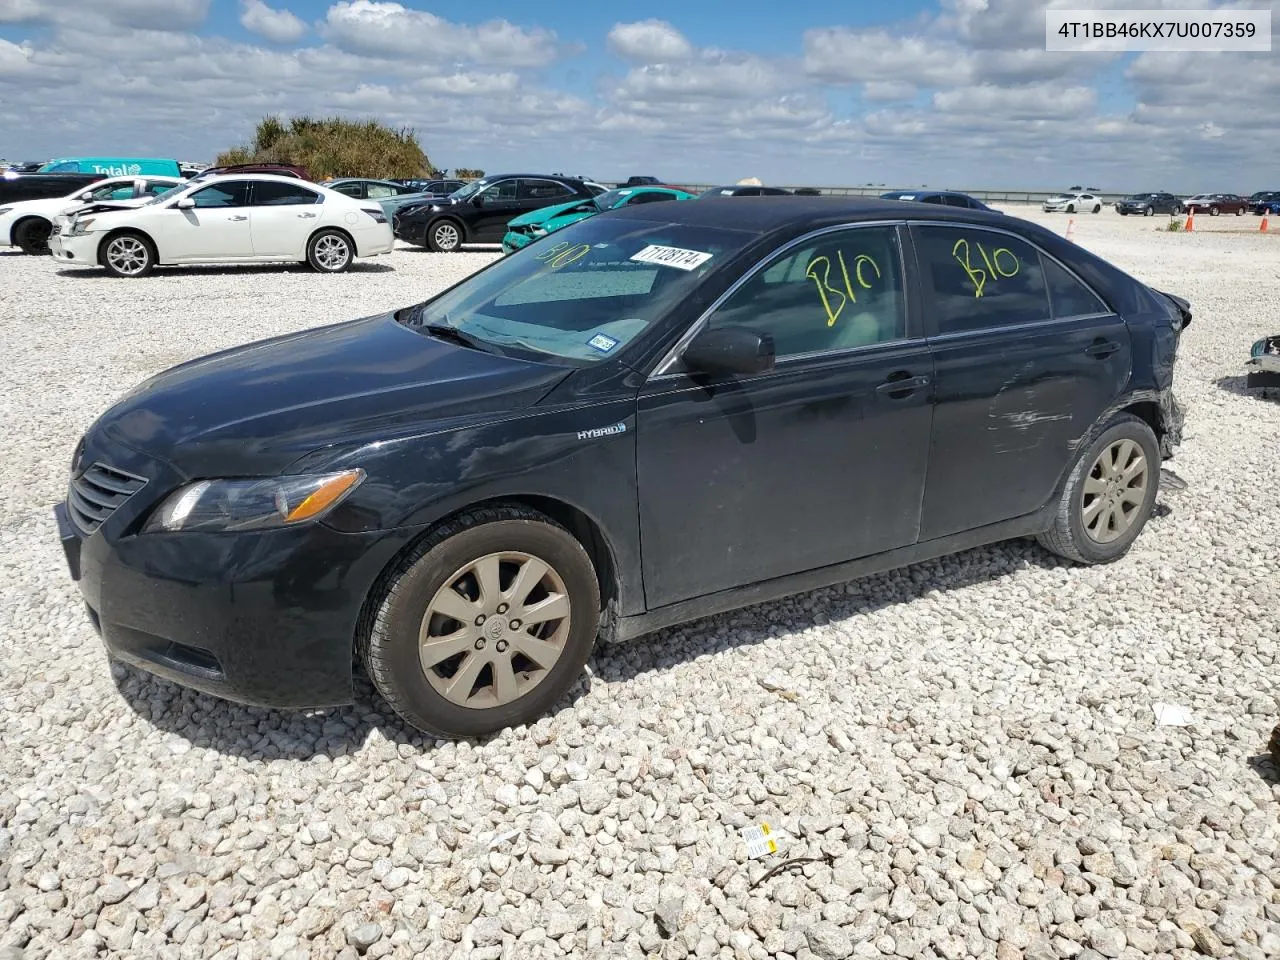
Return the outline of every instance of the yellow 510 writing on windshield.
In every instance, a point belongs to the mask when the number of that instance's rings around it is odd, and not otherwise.
[[[868,290],[872,288],[863,271],[869,267],[877,279],[882,276],[880,268],[871,256],[862,253],[854,259],[852,279],[842,251],[837,251],[837,257],[843,281],[843,289],[834,288],[830,283],[831,261],[827,256],[815,257],[806,267],[806,276],[814,280],[827,318],[827,327],[833,326],[848,302],[858,302],[853,283],[854,278],[861,289]],[[838,298],[838,304],[832,307],[832,297]]]
[[[953,256],[965,270],[974,286],[975,298],[982,298],[988,280],[1013,277],[1019,272],[1020,264],[1015,254],[1007,248],[997,248],[989,254],[981,243],[974,244],[986,267],[985,271],[980,267],[974,267],[971,263],[971,248],[968,239],[959,239],[953,247]],[[1002,264],[1001,255],[1009,259]],[[1012,262],[1011,268],[1008,261]]]
[[[570,245],[566,240],[534,255],[536,259],[548,264],[550,268],[555,269],[563,267],[575,262],[589,253],[591,245],[587,244]]]

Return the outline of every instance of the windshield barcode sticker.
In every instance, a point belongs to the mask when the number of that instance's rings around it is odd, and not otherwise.
[[[618,343],[617,340],[602,333],[598,333],[588,341],[588,345],[601,352],[607,353],[616,347]]]
[[[740,834],[746,845],[748,858],[756,859],[777,852],[778,845],[768,823],[740,828]]]
[[[692,250],[656,245],[649,245],[630,258],[633,261],[662,265],[688,271],[694,270],[712,258],[713,254]]]

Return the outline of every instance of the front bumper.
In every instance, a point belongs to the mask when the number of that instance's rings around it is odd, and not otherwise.
[[[510,230],[504,235],[502,242],[503,251],[508,254],[524,248],[539,238],[523,233]]]
[[[321,523],[258,532],[143,534],[135,533],[155,505],[182,482],[169,467],[113,456],[113,466],[149,478],[144,488],[120,504],[92,534],[76,524],[65,502],[53,508],[69,570],[110,656],[174,682],[229,700],[270,707],[296,708],[351,702],[353,643],[363,606],[381,572],[418,531],[412,529],[344,534]],[[104,458],[87,450],[83,463],[103,462]]]
[[[393,236],[411,244],[422,245],[425,241],[427,223],[426,219],[415,217],[402,219],[398,214],[393,220]]]
[[[85,266],[99,266],[98,251],[100,236],[91,233],[80,236],[67,237],[60,234],[51,235],[49,242],[50,253],[57,262]]]
[[[1057,203],[1053,204],[1045,203],[1041,205],[1044,212],[1064,212],[1068,205],[1064,203]]]

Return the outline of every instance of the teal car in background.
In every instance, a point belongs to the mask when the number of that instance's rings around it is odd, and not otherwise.
[[[644,186],[640,187],[622,187],[609,190],[592,198],[541,208],[511,220],[502,242],[504,253],[511,253],[528,245],[538,239],[572,224],[605,211],[642,203],[696,199],[694,194],[671,187]]]

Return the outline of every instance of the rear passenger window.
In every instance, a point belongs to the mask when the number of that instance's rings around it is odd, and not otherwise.
[[[962,333],[1018,324],[1044,321],[1051,317],[1048,293],[1039,253],[1034,247],[1010,235],[971,227],[918,227],[913,229],[923,281],[938,334]]]
[[[1111,313],[1110,309],[1089,289],[1055,261],[1043,255],[1041,260],[1047,283],[1054,319]]]
[[[313,205],[322,201],[324,196],[298,184],[269,181],[256,181],[253,186],[254,206]]]

